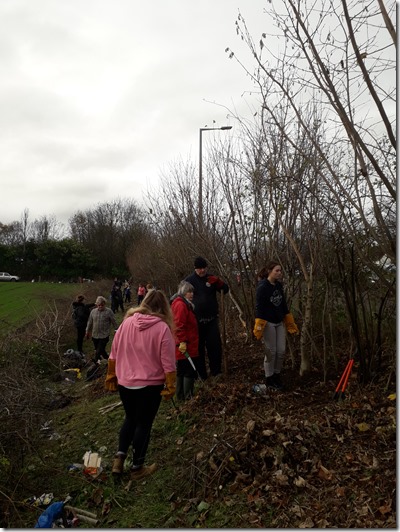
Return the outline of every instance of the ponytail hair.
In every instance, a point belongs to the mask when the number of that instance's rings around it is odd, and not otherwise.
[[[280,263],[276,261],[272,260],[267,263],[267,265],[260,269],[257,275],[258,280],[267,279],[272,270],[277,266],[280,266]]]

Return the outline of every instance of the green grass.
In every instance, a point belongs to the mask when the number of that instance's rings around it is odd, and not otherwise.
[[[246,498],[238,495],[236,508],[227,508],[222,490],[218,500],[208,501],[192,491],[197,480],[201,481],[201,473],[196,481],[196,474],[191,465],[202,441],[212,441],[212,433],[200,431],[201,414],[178,413],[171,402],[162,401],[154,424],[146,463],[156,462],[159,468],[150,478],[132,485],[128,492],[124,489],[129,479],[129,457],[126,463],[126,470],[121,481],[114,480],[110,470],[114,454],[117,449],[119,431],[124,418],[124,411],[121,406],[104,415],[98,412],[100,407],[118,402],[119,394],[102,392],[103,378],[100,382],[78,382],[73,385],[65,385],[65,393],[73,397],[73,402],[66,408],[49,412],[48,418],[51,428],[43,437],[43,444],[26,461],[26,467],[20,483],[15,488],[15,494],[19,499],[19,526],[32,527],[43,510],[21,505],[23,499],[44,493],[54,493],[54,500],[64,500],[68,494],[72,497],[71,505],[97,513],[99,520],[97,528],[197,528],[244,527],[241,515],[246,511]],[[102,459],[103,473],[99,479],[90,480],[80,471],[68,472],[70,464],[82,464],[84,453],[89,450],[100,453]],[[110,511],[102,516],[104,505],[109,505]]]
[[[2,333],[9,332],[17,328],[22,327],[32,321],[41,312],[45,311],[47,307],[51,306],[53,302],[63,300],[72,302],[75,297],[81,293],[85,295],[88,301],[94,301],[97,295],[104,295],[107,299],[108,295],[108,286],[112,284],[106,281],[101,283],[82,284],[66,283],[28,283],[24,282],[10,283],[0,283],[0,321]]]
[[[0,283],[0,323],[11,328],[23,326],[30,321],[40,312],[44,310],[47,304],[54,300],[66,298],[74,298],[82,289],[82,285],[74,284],[31,283],[19,283]]]

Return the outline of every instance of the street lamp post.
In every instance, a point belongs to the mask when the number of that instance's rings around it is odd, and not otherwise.
[[[203,131],[220,130],[230,130],[234,126],[221,126],[223,127],[211,128],[200,128],[199,133],[200,133],[199,140],[199,195],[198,199],[199,207],[199,214],[200,224],[203,220],[203,203],[202,190],[203,186],[202,179],[202,135]]]

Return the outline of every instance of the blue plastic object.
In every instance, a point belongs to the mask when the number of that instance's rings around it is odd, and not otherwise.
[[[59,519],[62,515],[63,505],[64,507],[64,502],[55,502],[50,505],[39,517],[37,522],[33,528],[52,528],[52,524],[53,524],[55,520]]]

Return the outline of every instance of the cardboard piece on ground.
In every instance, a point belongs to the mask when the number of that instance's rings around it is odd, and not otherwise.
[[[84,463],[84,473],[88,474],[94,477],[98,476],[102,472],[101,463],[101,458],[98,453],[92,453],[91,451],[87,451],[83,457]]]

